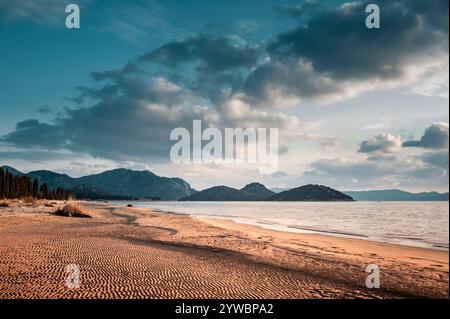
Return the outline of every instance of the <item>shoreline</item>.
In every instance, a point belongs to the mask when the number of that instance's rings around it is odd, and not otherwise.
[[[354,251],[358,247],[367,251],[371,251],[371,255],[379,255],[375,253],[383,250],[395,252],[395,256],[390,255],[391,258],[399,258],[399,256],[419,260],[425,257],[434,258],[436,256],[448,254],[449,252],[445,250],[435,249],[425,247],[411,246],[399,244],[383,242],[373,241],[369,239],[342,237],[324,234],[314,233],[300,233],[268,229],[255,225],[239,223],[229,220],[219,219],[203,218],[193,217],[201,221],[216,227],[232,230],[241,231],[251,235],[257,238],[263,236],[273,236],[273,238],[282,238],[295,239],[303,241],[307,243],[316,243],[315,248],[319,248],[325,250],[324,244],[331,245],[335,248],[347,247]],[[317,244],[322,242],[322,246]]]
[[[8,208],[0,208],[0,240],[3,244],[0,248],[0,298],[233,298],[320,298],[448,298],[448,252],[443,251],[314,234],[305,234],[275,231],[221,220],[203,220],[187,215],[160,213],[145,208],[123,207],[103,203],[81,202],[77,204],[93,218],[76,218],[55,216],[51,213],[57,207],[46,207],[44,203],[26,204],[15,202]],[[65,268],[69,264],[79,264],[81,275],[81,288],[69,290],[64,284],[66,275]],[[381,289],[368,289],[365,285],[367,264],[376,264],[380,268]]]
[[[331,230],[320,229],[312,227],[269,223],[265,223],[255,220],[251,222],[239,221],[240,216],[215,215],[184,213],[168,210],[156,208],[136,206],[138,208],[145,208],[157,212],[186,216],[191,216],[191,217],[206,221],[210,219],[215,220],[223,220],[232,222],[238,224],[253,226],[264,229],[282,232],[305,234],[315,234],[325,236],[330,236],[340,238],[359,239],[375,243],[388,244],[410,247],[415,247],[449,252],[450,248],[448,243],[444,243],[430,242],[423,239],[418,239],[403,237],[395,237],[388,239],[382,237],[378,237],[374,235],[368,235],[330,229]],[[125,202],[114,203],[114,201],[110,201],[109,204],[113,204],[119,206],[123,206]],[[102,202],[97,202],[102,204]]]
[[[231,219],[211,217],[205,217],[194,215],[188,215],[190,216],[206,222],[209,220],[223,221],[245,226],[249,226],[271,231],[284,233],[297,234],[313,235],[337,238],[367,241],[374,244],[382,244],[406,247],[411,248],[418,248],[449,252],[449,247],[444,244],[434,244],[422,241],[423,245],[406,244],[411,242],[418,243],[415,241],[409,240],[411,241],[398,242],[388,241],[381,238],[377,240],[374,236],[356,234],[337,231],[329,230],[322,230],[307,228],[308,227],[289,226],[281,225],[281,228],[271,227],[276,225],[270,224],[264,224],[257,222],[253,223],[249,222],[242,222]],[[164,213],[177,213],[160,211]]]

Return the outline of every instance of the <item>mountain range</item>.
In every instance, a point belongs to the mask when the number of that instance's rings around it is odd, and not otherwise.
[[[182,179],[176,178],[161,177],[149,171],[136,171],[122,168],[111,170],[96,174],[76,178],[46,170],[33,171],[28,173],[23,173],[10,166],[2,166],[3,169],[8,171],[14,175],[27,175],[33,179],[37,178],[40,184],[47,183],[50,191],[60,187],[70,190],[77,198],[82,199],[128,200],[135,199],[199,201],[333,201],[448,201],[449,194],[433,192],[415,193],[406,192],[398,189],[365,191],[347,191],[341,192],[322,185],[306,185],[292,189],[268,189],[260,183],[251,183],[240,189],[224,186],[215,186],[199,192],[192,188],[189,183]]]
[[[39,184],[46,183],[50,191],[60,186],[72,192],[77,198],[84,199],[133,199],[131,198],[148,199],[175,200],[192,194],[196,192],[187,182],[179,178],[174,178],[162,177],[148,171],[136,171],[128,169],[117,169],[108,171],[98,174],[90,175],[78,178],[73,178],[65,174],[61,174],[46,170],[33,171],[25,174],[9,166],[3,166],[2,168],[15,175],[19,174],[26,175],[33,179],[38,178]]]
[[[212,187],[183,198],[179,201],[353,201],[353,198],[334,189],[320,185],[306,185],[296,188],[278,193],[276,193],[268,189],[264,185],[257,183],[251,183],[241,189],[237,189],[225,186],[220,186]]]
[[[343,192],[358,201],[449,201],[449,193],[428,192],[414,193],[406,192],[401,190],[395,189],[388,190],[383,190],[361,191],[349,191]]]
[[[401,190],[397,189],[388,189],[386,190],[379,190],[357,191],[343,191],[343,193],[348,195],[352,197],[355,201],[449,201],[449,192],[442,193],[436,192],[424,192],[414,193]],[[270,190],[276,193],[284,192],[290,188],[271,188]]]
[[[269,190],[263,185],[259,183],[252,183],[247,185],[241,189],[237,189],[225,186],[217,186],[209,188],[193,194],[189,196],[179,199],[181,201],[259,201],[264,200],[269,197],[274,195],[275,193]]]

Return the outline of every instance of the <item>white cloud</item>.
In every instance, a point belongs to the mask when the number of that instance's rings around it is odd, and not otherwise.
[[[374,137],[370,139],[363,141],[360,145],[359,152],[364,153],[392,153],[398,151],[401,147],[401,137],[396,135],[388,134],[382,134]]]

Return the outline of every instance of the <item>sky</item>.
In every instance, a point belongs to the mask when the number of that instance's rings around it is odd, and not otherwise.
[[[418,0],[346,1],[204,0],[180,1],[28,0],[0,0],[0,165],[9,165],[26,172],[39,169],[47,169],[77,177],[120,167],[141,170],[150,170],[159,175],[182,177],[198,190],[220,184],[239,188],[254,180],[270,187],[288,188],[310,183],[324,184],[341,190],[402,189],[410,191],[448,191],[449,61],[447,0]],[[272,174],[261,174],[255,164],[219,163],[173,163],[170,159],[170,131],[176,127],[191,128],[193,120],[201,120],[204,127],[279,128],[279,170]],[[81,28],[67,29],[65,8],[70,2],[80,6]],[[380,8],[380,29],[367,29],[365,6],[375,2]]]

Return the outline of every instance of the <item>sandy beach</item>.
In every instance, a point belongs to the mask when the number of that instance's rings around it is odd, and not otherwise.
[[[78,205],[93,218],[80,218],[55,216],[54,211],[65,203],[7,201],[10,207],[0,207],[0,298],[296,298],[448,298],[449,278],[448,270],[449,251],[436,250],[311,234],[279,232],[222,220],[202,219],[181,215],[156,212],[147,209],[83,202]],[[367,289],[365,283],[367,274],[364,270],[368,264],[377,264],[380,270],[380,289]],[[76,264],[80,270],[80,288],[66,288],[66,266]]]

